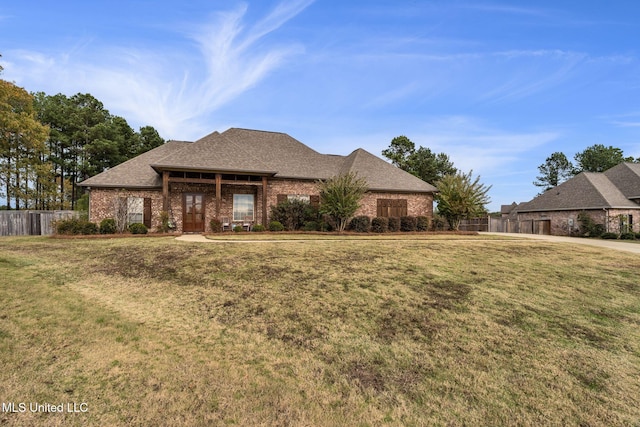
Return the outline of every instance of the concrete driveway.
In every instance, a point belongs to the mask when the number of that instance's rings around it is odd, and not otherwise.
[[[541,235],[510,233],[488,233],[482,232],[479,234],[502,236],[506,236],[519,239],[531,239],[548,241],[552,242],[588,245],[604,248],[640,254],[640,243],[636,243],[613,240],[594,239]],[[304,238],[293,240],[289,239],[285,240],[216,240],[208,239],[202,235],[196,234],[186,234],[176,238],[176,240],[201,243],[263,243],[286,242],[286,243],[299,242],[342,241],[338,239],[318,240],[304,239]]]
[[[558,236],[528,234],[510,233],[489,233],[481,232],[480,234],[494,235],[499,236],[507,236],[516,238],[542,240],[551,242],[577,244],[578,245],[587,245],[610,249],[640,254],[640,243],[636,243],[624,241],[582,238]]]

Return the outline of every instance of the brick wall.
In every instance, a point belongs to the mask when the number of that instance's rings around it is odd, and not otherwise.
[[[392,193],[370,192],[365,194],[361,202],[361,206],[356,213],[356,215],[365,215],[372,218],[377,216],[377,199],[393,199],[395,200],[402,199],[407,199],[407,214],[410,216],[426,216],[431,219],[433,218],[433,195],[421,193]]]
[[[262,185],[230,185],[226,184],[222,186],[221,205],[220,213],[216,212],[215,186],[206,184],[170,183],[170,217],[174,219],[177,227],[175,231],[182,232],[183,193],[199,193],[204,194],[205,211],[205,231],[210,232],[210,220],[216,217],[220,219],[226,217],[233,220],[233,194],[253,194],[255,198],[255,211],[254,224],[262,224]],[[162,190],[132,190],[92,188],[90,195],[90,221],[98,223],[105,218],[113,218],[115,214],[115,203],[119,197],[135,197],[150,198],[152,202],[152,226],[151,231],[156,231],[160,225],[159,215],[163,208]],[[410,193],[406,194],[371,192],[366,194],[356,215],[366,215],[375,218],[377,211],[377,199],[406,199],[408,215],[433,217],[433,198],[432,194]],[[317,184],[313,181],[301,181],[281,179],[273,179],[268,181],[267,188],[267,218],[270,214],[270,207],[277,205],[277,198],[278,194],[295,195],[319,195]]]
[[[119,198],[124,197],[138,197],[151,199],[152,219],[152,230],[157,229],[160,225],[160,221],[159,214],[162,209],[162,192],[157,190],[139,190],[111,189],[93,188],[90,193],[89,216],[89,220],[98,224],[105,218],[115,218],[116,204]]]
[[[578,217],[583,210],[576,210],[572,211],[560,211],[542,212],[518,213],[518,220],[523,221],[534,220],[532,221],[546,220],[550,221],[551,230],[550,231],[552,235],[569,235],[579,229],[580,225]],[[615,232],[620,232],[620,222],[619,215],[633,215],[633,232],[640,232],[640,210],[626,210],[614,209],[606,210],[600,209],[586,211],[595,223],[604,225],[606,231]]]

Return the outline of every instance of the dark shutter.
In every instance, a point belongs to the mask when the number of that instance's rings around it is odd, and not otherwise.
[[[407,200],[405,199],[377,199],[377,217],[398,217],[407,216],[408,209]]]
[[[311,206],[316,208],[319,207],[320,203],[320,196],[318,195],[311,195],[310,198],[310,204]]]
[[[278,194],[277,197],[277,204],[279,204],[287,201],[288,199],[287,195],[285,194]]]
[[[151,228],[152,208],[152,202],[151,198],[144,198],[143,220],[143,224],[148,228]]]

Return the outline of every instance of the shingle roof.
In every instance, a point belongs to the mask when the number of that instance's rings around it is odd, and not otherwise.
[[[640,205],[629,200],[604,173],[583,172],[538,196],[529,202],[517,206],[517,212],[547,211],[616,208],[640,209]]]
[[[358,176],[366,179],[370,189],[380,191],[388,191],[399,192],[408,191],[431,192],[438,191],[435,187],[377,157],[363,149],[357,149],[349,155],[343,158],[341,173],[356,172]]]
[[[110,187],[151,188],[162,187],[162,182],[161,177],[157,173],[150,165],[165,157],[170,156],[179,151],[184,147],[192,144],[188,142],[176,141],[169,141],[161,146],[146,152],[86,180],[79,184],[83,186]]]
[[[216,131],[194,142],[183,147],[179,151],[171,153],[151,164],[155,170],[172,169],[183,169],[207,171],[239,171],[251,173],[273,174],[277,171],[261,159],[258,153],[251,150],[244,144],[239,144]]]
[[[640,163],[622,163],[604,172],[604,173],[628,199],[640,199]]]
[[[222,133],[214,132],[192,143],[178,142],[170,142],[91,178],[81,184],[86,186],[121,187],[161,187],[161,180],[158,172],[162,170],[188,170],[253,173],[271,175],[281,178],[304,179],[326,179],[344,172],[355,172],[366,179],[370,189],[378,191],[429,192],[438,191],[435,187],[375,156],[362,149],[358,149],[347,156],[321,154],[288,135],[283,133],[232,128]]]

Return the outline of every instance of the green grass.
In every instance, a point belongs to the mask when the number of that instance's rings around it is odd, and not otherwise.
[[[407,236],[400,239],[353,239],[330,241],[194,244],[163,238],[88,239],[0,238],[0,395],[3,402],[87,403],[88,413],[0,413],[0,425],[311,425],[315,426],[444,425],[640,425],[640,258],[630,254],[535,241],[466,236],[452,238]]]

